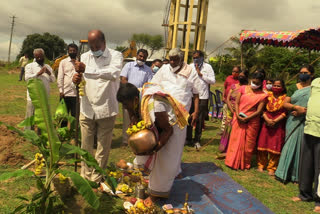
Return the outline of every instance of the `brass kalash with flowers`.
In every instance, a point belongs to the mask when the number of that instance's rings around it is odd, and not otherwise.
[[[129,163],[124,160],[120,160],[116,165],[109,166],[109,175],[116,190],[116,192],[112,192],[110,188],[107,183],[101,183],[101,189],[106,192],[110,194],[115,195],[125,200],[123,205],[127,213],[131,214],[132,213],[138,214],[147,213],[161,213],[161,209],[153,204],[151,200],[145,200],[147,197],[146,191],[148,186],[148,173],[145,169],[141,168],[134,168],[132,163]],[[127,133],[129,136],[128,143],[133,152],[138,155],[147,154],[152,154],[157,144],[157,137],[152,128],[147,128],[144,121],[141,121],[134,125],[128,128]]]
[[[146,124],[143,120],[139,122],[138,121],[137,125],[132,125],[132,126],[128,128],[127,133],[129,136],[128,143],[132,150],[135,154],[140,155],[151,154],[157,145],[157,139],[156,135],[157,132],[153,126],[151,127],[146,128]]]
[[[113,168],[109,168],[109,175],[114,182],[116,188],[116,192],[111,194],[117,195],[125,200],[123,205],[127,213],[193,213],[188,204],[187,199],[183,208],[173,208],[171,204],[165,205],[161,208],[155,205],[150,198],[147,198],[147,191],[149,180],[148,176],[149,172],[148,169],[134,167],[133,164],[127,162],[121,159]],[[153,103],[151,97],[159,99],[166,99],[169,104],[173,107],[177,119],[172,122],[182,127],[186,127],[189,115],[187,111],[178,104],[170,95],[164,94],[160,96],[158,90],[155,85],[150,83],[150,84],[144,86],[142,90],[142,98],[140,112],[143,119],[127,129],[127,134],[129,135],[128,144],[135,155],[153,155],[158,148],[159,134],[151,116],[154,112],[154,109],[148,104]],[[102,183],[102,188],[106,191],[111,192],[105,183]],[[150,90],[149,93],[143,93],[148,86]],[[161,98],[157,97],[153,92],[154,90]]]

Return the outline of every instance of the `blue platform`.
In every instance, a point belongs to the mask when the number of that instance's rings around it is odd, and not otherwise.
[[[269,214],[273,213],[259,201],[255,198],[244,188],[233,180],[225,173],[222,170],[212,163],[182,163],[183,179],[177,179],[174,183],[170,196],[170,198],[160,204],[171,204],[176,208],[182,208],[185,200],[185,194],[189,192],[189,203],[195,211],[196,214],[248,214]]]

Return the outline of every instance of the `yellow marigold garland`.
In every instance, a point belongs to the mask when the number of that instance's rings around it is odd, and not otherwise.
[[[266,107],[268,112],[274,112],[279,110],[283,107],[284,101],[285,97],[286,99],[286,94],[282,95],[277,98],[275,98],[273,92],[268,92],[268,101],[269,101]]]
[[[126,132],[128,135],[131,135],[140,131],[146,129],[145,122],[143,120],[139,122],[138,121],[137,125],[134,125],[128,128]]]

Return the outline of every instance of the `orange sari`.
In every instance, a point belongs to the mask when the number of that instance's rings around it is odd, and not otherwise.
[[[225,163],[228,166],[234,169],[249,169],[251,166],[251,158],[253,153],[255,149],[257,136],[260,128],[260,116],[252,118],[248,123],[239,123],[236,117],[234,117],[232,127]],[[260,102],[264,102],[266,100],[267,94],[262,91],[257,92],[253,92],[250,86],[241,86],[240,93],[242,94],[240,100],[239,107],[239,111],[247,115],[248,116],[252,114],[257,111],[257,108]]]

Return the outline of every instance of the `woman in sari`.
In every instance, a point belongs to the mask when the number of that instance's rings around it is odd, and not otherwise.
[[[238,79],[240,84],[236,84],[232,85],[230,90],[227,96],[227,104],[228,108],[226,116],[225,127],[222,134],[219,149],[221,153],[224,153],[218,157],[220,158],[225,157],[225,154],[227,150],[230,135],[232,127],[232,121],[235,110],[235,106],[236,98],[239,92],[240,87],[243,85],[247,85],[248,83],[248,71],[242,71],[239,75]]]
[[[287,120],[286,127],[286,131],[285,144],[282,150],[278,167],[275,174],[277,178],[283,182],[298,182],[299,178],[298,170],[299,166],[300,156],[300,151],[301,143],[303,139],[304,131],[304,125],[306,112],[307,102],[308,102],[311,90],[310,85],[311,85],[312,77],[314,74],[314,70],[312,66],[307,65],[302,67],[299,71],[299,76],[300,82],[295,85],[297,89],[292,96],[285,99],[284,107],[289,111],[289,116]]]
[[[240,91],[238,95],[236,100],[235,111],[235,116],[233,120],[232,129],[230,137],[229,144],[226,156],[225,164],[230,167],[234,169],[250,169],[251,165],[251,158],[255,148],[256,144],[256,140],[258,133],[260,129],[260,116],[262,113],[265,105],[267,94],[263,92],[262,87],[264,76],[260,73],[254,73],[252,79],[250,86],[241,86]]]
[[[277,79],[279,80],[275,80],[272,86],[272,90],[268,92],[268,102],[266,106],[266,109],[263,115],[264,122],[261,129],[258,141],[258,154],[257,158],[258,166],[258,171],[262,172],[266,167],[269,175],[273,176],[275,172],[278,165],[280,156],[281,150],[283,146],[285,138],[286,110],[283,106],[286,95],[286,91],[285,84],[283,80]]]

